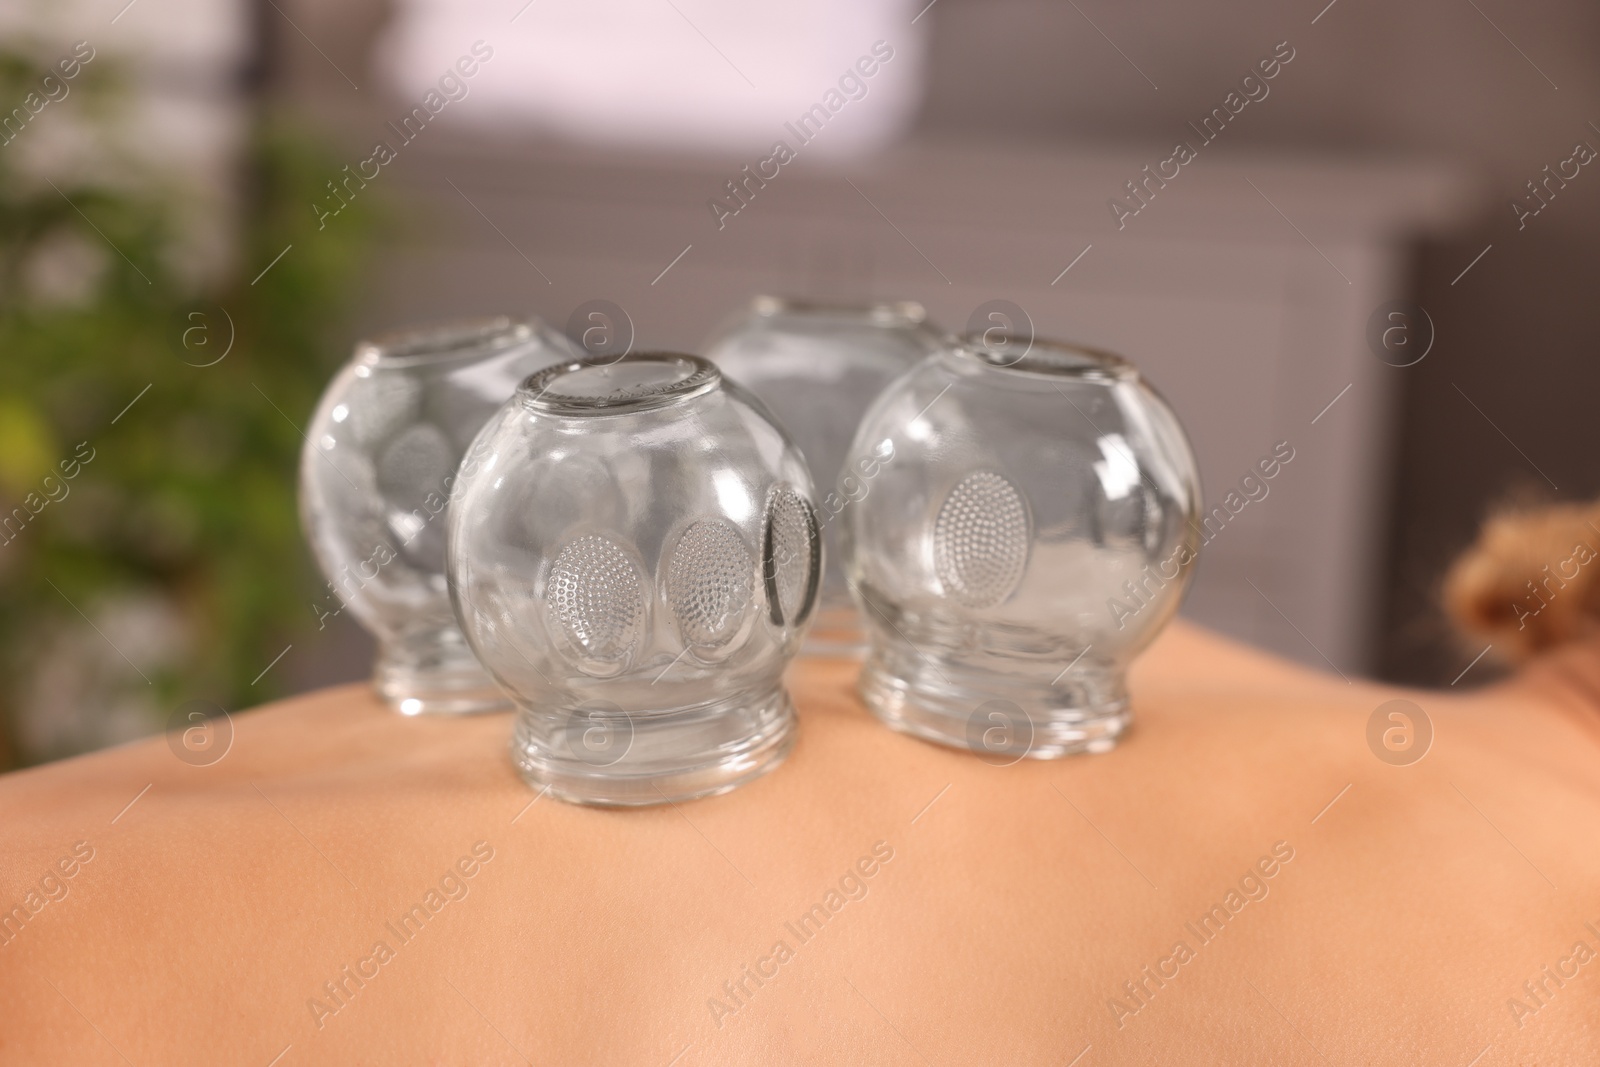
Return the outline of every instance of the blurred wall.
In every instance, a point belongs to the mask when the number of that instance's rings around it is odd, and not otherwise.
[[[1272,102],[1226,136],[1258,147],[1424,151],[1454,155],[1482,168],[1511,192],[1584,131],[1587,105],[1600,91],[1594,47],[1600,43],[1600,7],[1577,0],[1543,0],[1517,5],[1498,0],[1335,0],[1298,0],[1290,4],[1252,0],[1191,4],[1162,0],[1126,5],[1100,0],[939,0],[927,15],[934,20],[929,93],[922,116],[923,129],[1164,144],[1278,41],[1289,40],[1299,53],[1291,75],[1274,83]],[[1591,203],[1589,223],[1600,214]]]
[[[1396,373],[1402,390],[1391,484],[1373,488],[1391,501],[1387,556],[1371,562],[1383,606],[1372,634],[1372,661],[1380,676],[1419,684],[1450,683],[1478,652],[1453,640],[1437,607],[1439,576],[1490,507],[1513,500],[1592,498],[1600,493],[1592,402],[1600,383],[1592,340],[1600,335],[1600,305],[1591,291],[1600,269],[1600,168],[1585,167],[1535,216],[1519,220],[1513,199],[1535,206],[1526,184],[1569,157],[1577,140],[1600,148],[1599,5],[1571,0],[1438,0],[1269,3],[1253,0],[1208,4],[938,0],[922,130],[1065,140],[1096,139],[1162,146],[1194,119],[1274,41],[1291,40],[1298,53],[1293,69],[1273,82],[1273,95],[1226,136],[1241,145],[1373,153],[1394,151],[1446,155],[1485,180],[1485,194],[1469,226],[1417,248],[1411,288],[1438,328],[1435,346],[1423,363]],[[1461,685],[1489,675],[1491,655]]]
[[[1435,608],[1439,574],[1490,505],[1518,493],[1579,498],[1600,491],[1584,448],[1589,421],[1580,406],[1599,373],[1582,356],[1600,311],[1583,290],[1598,263],[1593,236],[1600,225],[1600,180],[1586,167],[1535,216],[1518,219],[1512,200],[1531,197],[1526,184],[1568,157],[1579,139],[1600,146],[1584,102],[1595,99],[1600,73],[1592,59],[1600,30],[1600,8],[1565,0],[1514,6],[1495,0],[1270,4],[1257,0],[1210,4],[937,0],[920,17],[929,32],[926,97],[916,127],[919,136],[976,143],[999,138],[1056,147],[1098,145],[1162,156],[1279,41],[1291,42],[1296,63],[1271,83],[1271,95],[1225,132],[1218,148],[1443,157],[1482,180],[1480,196],[1455,229],[1417,244],[1411,258],[1410,289],[1434,321],[1438,336],[1426,359],[1412,368],[1384,368],[1400,398],[1381,479],[1370,492],[1388,506],[1387,535],[1365,564],[1377,603],[1368,659],[1379,673],[1398,680],[1449,683],[1477,652],[1452,641]],[[262,13],[278,34],[294,86],[332,122],[373,112],[374,95],[366,48],[386,15],[380,0],[323,5],[298,0]],[[1488,659],[1463,684],[1488,676]],[[354,76],[366,95],[345,84]]]

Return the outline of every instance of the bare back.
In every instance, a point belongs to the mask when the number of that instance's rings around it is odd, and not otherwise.
[[[0,904],[11,909],[0,933],[0,1061],[10,1063],[519,1063],[689,1065],[720,1063],[1198,1063],[1600,1063],[1600,652],[1569,649],[1510,683],[1472,696],[1407,692],[1317,675],[1178,624],[1134,668],[1135,731],[1110,755],[998,766],[886,731],[855,700],[853,663],[803,661],[790,676],[803,724],[795,753],[773,774],[725,797],[651,810],[608,813],[536,797],[506,760],[507,716],[455,721],[399,719],[355,686],[236,715],[230,752],[209,767],[180,762],[162,738],[0,779]],[[1421,706],[1434,733],[1426,756],[1409,764],[1376,756],[1367,731],[1378,705],[1400,697]]]

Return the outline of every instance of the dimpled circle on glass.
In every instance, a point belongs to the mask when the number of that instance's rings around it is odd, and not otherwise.
[[[372,375],[370,371],[368,375],[358,379],[352,384],[345,417],[354,440],[363,446],[377,447],[388,437],[414,422],[420,409],[423,395],[423,385],[414,379],[395,375]]]
[[[679,538],[667,569],[666,594],[684,643],[696,648],[717,648],[727,643],[738,631],[752,597],[753,560],[736,530],[721,520],[704,519],[693,522]]]
[[[981,471],[967,476],[951,490],[940,508],[934,527],[933,542],[936,572],[945,589],[962,604],[974,608],[991,608],[1005,601],[1019,585],[1027,562],[1029,543],[1028,511],[1019,491],[1005,478],[995,472]]]
[[[406,428],[383,448],[377,463],[378,483],[382,491],[418,496],[434,488],[440,478],[451,473],[459,460],[458,451],[440,429],[428,423],[417,423]]]
[[[567,638],[588,658],[607,665],[624,663],[637,644],[645,612],[640,577],[629,555],[610,539],[598,534],[585,534],[563,546],[551,566],[547,595],[551,612]]]
[[[773,491],[767,514],[763,548],[763,573],[766,579],[772,621],[779,626],[794,626],[802,623],[814,599],[813,595],[820,577],[820,544],[814,512],[804,499],[786,486]]]
[[[447,501],[459,469],[477,462],[466,454],[468,442],[531,373],[576,356],[571,345],[536,322],[523,323],[502,317],[404,328],[358,343],[352,358],[326,387],[306,431],[300,466],[301,517],[306,536],[328,584],[312,607],[320,620],[347,611],[378,639],[373,681],[380,695],[401,714],[476,712],[505,706],[506,698],[473,654],[455,618],[445,577]]]
[[[473,444],[481,460],[458,477],[448,511],[450,584],[454,607],[475,653],[518,708],[511,756],[527,783],[560,799],[605,806],[660,805],[727,791],[776,767],[794,744],[795,717],[783,684],[785,668],[804,639],[811,605],[796,605],[804,623],[776,626],[757,618],[769,610],[763,570],[773,496],[785,488],[811,508],[812,486],[802,455],[761,403],[697,355],[632,351],[607,364],[573,360],[527,380]]]

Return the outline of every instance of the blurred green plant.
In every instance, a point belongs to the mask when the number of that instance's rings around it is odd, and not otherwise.
[[[315,622],[308,605],[324,591],[301,541],[296,515],[295,474],[303,426],[323,385],[346,354],[329,343],[348,306],[377,218],[365,199],[320,232],[310,207],[340,166],[302,122],[264,110],[257,113],[241,162],[237,219],[211,219],[211,227],[232,225],[232,267],[198,284],[186,280],[184,224],[192,229],[199,214],[177,181],[107,167],[105,180],[37,168],[16,148],[50,122],[72,118],[112,145],[126,116],[116,103],[121,77],[102,59],[73,86],[77,101],[51,105],[12,143],[0,145],[0,680],[0,767],[57,757],[117,738],[88,729],[42,745],[22,716],[94,717],[111,709],[56,707],[38,676],[63,634],[75,635],[83,657],[123,667],[123,654],[95,630],[109,628],[99,613],[120,598],[159,603],[182,635],[175,652],[136,665],[117,701],[156,730],[171,709],[198,697],[235,709],[273,696],[273,675],[251,684],[284,645]],[[11,41],[0,45],[0,108],[23,100],[47,72],[49,51]]]

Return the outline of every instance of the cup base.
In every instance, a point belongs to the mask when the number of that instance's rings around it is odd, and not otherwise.
[[[1023,758],[1054,759],[1076,754],[1109,752],[1131,725],[1132,717],[1122,676],[1105,673],[1076,676],[1069,688],[1019,681],[1019,672],[941,664],[935,666],[916,654],[901,655],[875,646],[858,680],[858,691],[873,714],[890,728],[946,746],[973,751],[990,763],[1012,763]]]
[[[373,685],[379,697],[403,715],[458,715],[502,711],[512,708],[512,702],[462,645],[465,656],[448,654],[428,657],[424,662],[390,648],[382,648],[374,666]]]
[[[824,602],[816,611],[800,651],[801,655],[815,657],[864,659],[870,648],[859,612],[853,604],[847,601],[842,604],[830,605]]]
[[[673,711],[629,714],[610,706],[556,712],[520,710],[511,744],[512,760],[527,784],[568,802],[601,807],[637,807],[679,802],[726,793],[774,769],[791,752],[796,736],[796,717],[787,691],[780,687],[768,695]]]

